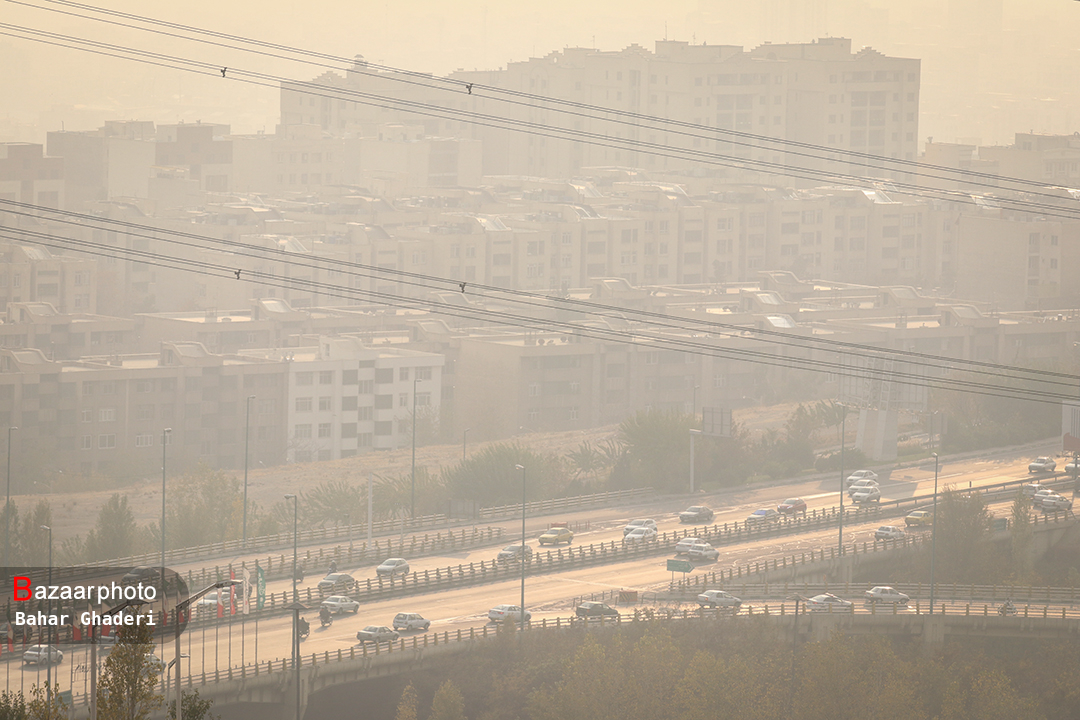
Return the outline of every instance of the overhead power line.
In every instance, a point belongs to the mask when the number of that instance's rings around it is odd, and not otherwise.
[[[695,331],[742,337],[747,335],[772,344],[807,350],[829,350],[855,357],[876,359],[886,357],[898,358],[909,364],[941,372],[971,368],[970,372],[999,377],[1012,378],[1022,375],[1071,389],[1077,386],[1080,376],[1051,371],[977,361],[796,334],[706,319],[678,317],[659,312],[604,304],[594,301],[513,289],[467,281],[469,292],[497,293],[501,300],[546,310],[556,305],[589,316],[602,319],[635,317],[639,322],[678,332]],[[167,230],[132,222],[49,208],[0,198],[0,210],[18,216],[55,221],[72,226],[121,232],[133,237],[159,241],[196,250],[218,246],[225,252],[244,254],[261,259],[273,257],[286,265],[319,270],[332,270],[348,275],[376,280],[387,279],[425,291],[450,291],[458,293],[461,280],[402,270],[380,268],[369,264],[332,258],[316,258],[301,260],[296,254],[280,248],[262,248],[246,243],[176,230]]]

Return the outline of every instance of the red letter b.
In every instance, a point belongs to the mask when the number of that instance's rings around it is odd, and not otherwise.
[[[25,601],[30,599],[32,595],[30,588],[31,588],[30,578],[23,576],[16,576],[13,578],[14,596],[14,601]],[[23,590],[23,594],[19,592]]]

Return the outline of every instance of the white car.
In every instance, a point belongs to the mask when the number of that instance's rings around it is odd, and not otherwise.
[[[398,613],[394,618],[392,624],[393,629],[397,631],[409,631],[416,630],[427,631],[430,627],[431,621],[423,617],[417,613]]]
[[[399,639],[400,636],[398,632],[386,626],[368,626],[357,632],[356,636],[358,641],[362,643],[374,642],[375,643],[390,642]]]
[[[749,515],[745,521],[747,525],[753,525],[779,522],[782,519],[780,513],[774,508],[762,508],[755,511]]]
[[[496,622],[511,620],[517,622],[521,622],[522,610],[520,606],[507,604],[500,604],[489,610],[488,614],[489,620]],[[524,610],[525,621],[531,620],[531,612]]]
[[[1041,496],[1038,505],[1043,511],[1051,511],[1070,510],[1073,505],[1073,501],[1056,493]],[[1036,500],[1033,497],[1033,506]]]
[[[845,483],[849,487],[858,481],[868,479],[876,482],[878,478],[877,474],[869,470],[858,470],[847,477]]]
[[[329,609],[332,613],[339,614],[347,612],[357,613],[359,608],[360,603],[346,596],[342,595],[336,595],[326,598],[321,602],[321,606]]]
[[[824,593],[805,600],[806,607],[812,611],[836,612],[841,611],[850,611],[853,607],[853,603],[842,599],[830,593]]]
[[[49,645],[32,645],[23,654],[22,659],[25,664],[57,664],[63,661],[63,653],[57,647]]]
[[[881,495],[879,488],[875,487],[862,488],[851,494],[852,501],[858,504],[867,504],[880,503]]]
[[[654,533],[658,532],[657,523],[652,519],[633,519],[626,524],[623,529],[624,536],[628,535],[635,529],[643,527],[649,528],[654,531]]]
[[[628,544],[653,541],[657,539],[658,535],[656,530],[647,526],[641,526],[634,529],[625,535],[623,539],[623,544]]]
[[[880,526],[875,532],[875,541],[880,540],[900,540],[906,537],[907,533],[904,529],[898,526]]]
[[[696,538],[685,538],[676,545],[675,551],[677,555],[682,554],[686,555],[693,560],[702,559],[716,561],[720,553],[708,543]]]
[[[1029,464],[1029,473],[1048,472],[1053,472],[1056,468],[1056,461],[1052,458],[1043,456],[1038,458]]]
[[[397,575],[407,575],[410,570],[409,563],[403,558],[389,558],[375,568],[377,576],[389,576],[392,578]]]
[[[702,608],[707,607],[714,608],[719,607],[726,608],[730,608],[737,611],[741,605],[741,599],[738,598],[723,590],[708,590],[697,596],[697,600]]]
[[[850,484],[847,491],[849,495],[853,497],[857,492],[870,488],[879,488],[877,481],[869,478],[862,478]]]
[[[910,599],[908,595],[900,592],[889,586],[878,586],[864,592],[866,600],[872,603],[882,602],[881,603],[907,604]]]

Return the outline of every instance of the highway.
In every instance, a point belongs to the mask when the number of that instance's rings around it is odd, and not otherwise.
[[[304,614],[312,625],[312,634],[302,645],[302,654],[346,651],[357,644],[355,632],[366,625],[390,625],[396,612],[417,612],[432,621],[431,632],[484,627],[488,609],[500,603],[517,604],[520,598],[520,580],[513,579],[410,597],[384,600],[363,604],[356,615],[338,615],[330,628],[319,628],[317,606]],[[661,530],[685,529],[673,515],[690,504],[707,504],[717,512],[714,523],[739,522],[756,508],[773,505],[787,497],[802,496],[811,508],[827,508],[837,504],[839,478],[828,481],[801,482],[780,487],[743,489],[689,498],[660,498],[626,507],[583,511],[554,518],[534,518],[526,532],[531,540],[554,519],[589,526],[575,536],[575,544],[621,541],[623,524],[632,517],[655,517]],[[654,590],[666,588],[671,576],[666,570],[664,555],[527,577],[526,604],[536,621],[572,615],[575,598],[618,589]],[[184,674],[208,672],[246,663],[277,661],[290,655],[291,619],[280,615],[255,623],[194,627],[182,637],[182,651],[191,657],[183,662]],[[836,527],[787,536],[758,538],[738,545],[721,547],[718,563],[696,565],[700,571],[715,570],[836,545]],[[938,481],[964,489],[1028,477],[1025,459],[974,461],[943,466]],[[933,492],[933,464],[884,474],[880,477],[883,499],[895,499]],[[88,648],[66,648],[64,662],[53,671],[62,689],[73,688],[78,695],[87,684]],[[410,561],[414,570],[444,568],[449,565],[492,560],[499,546],[439,554]],[[44,682],[44,668],[22,668],[17,653],[0,655],[6,688],[27,690],[32,682]],[[876,521],[845,527],[845,543],[872,541],[875,528],[895,521]],[[372,567],[339,567],[361,580],[375,575]],[[291,588],[291,580],[276,580],[268,583],[267,591],[279,593]],[[171,642],[157,654],[168,662],[175,656]],[[505,523],[509,538],[520,532],[520,522]],[[322,573],[311,573],[301,587],[314,587]],[[999,503],[998,514],[1007,510],[1008,503]]]

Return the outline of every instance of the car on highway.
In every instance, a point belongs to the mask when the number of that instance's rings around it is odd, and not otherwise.
[[[511,620],[517,622],[521,622],[522,610],[520,606],[508,604],[500,604],[489,610],[488,615],[489,620],[499,622]],[[531,620],[531,612],[524,610],[524,616],[526,621]]]
[[[748,526],[753,525],[760,525],[779,522],[781,518],[780,513],[774,508],[763,508],[754,511],[747,517],[745,522]]]
[[[793,515],[799,513],[805,514],[807,510],[806,502],[801,498],[796,497],[786,499],[777,506],[777,510],[780,514],[787,515]]]
[[[846,478],[845,485],[850,486],[858,481],[866,479],[876,481],[878,480],[878,475],[872,471],[868,470],[857,470]]]
[[[907,534],[903,527],[886,525],[878,528],[875,532],[874,537],[875,541],[882,540],[900,540],[905,538]]]
[[[567,527],[563,526],[553,526],[539,536],[538,541],[540,545],[544,545],[549,544],[556,545],[564,542],[568,544],[572,543],[574,536],[574,532]]]
[[[1056,461],[1052,458],[1045,456],[1037,458],[1029,464],[1028,469],[1030,473],[1053,472],[1056,468]]]
[[[397,631],[415,631],[413,630],[427,631],[430,627],[431,621],[423,617],[417,613],[403,613],[396,614],[392,622],[393,629]]]
[[[57,664],[62,662],[64,655],[57,647],[50,645],[32,645],[23,653],[22,658],[24,664],[34,664],[39,665],[46,664]]]
[[[679,513],[679,519],[681,523],[692,524],[704,524],[712,522],[714,518],[714,512],[709,508],[705,506],[692,506]]]
[[[376,572],[377,576],[388,576],[392,578],[398,575],[407,575],[410,571],[410,567],[408,561],[403,558],[389,558],[376,567]]]
[[[526,562],[531,561],[533,553],[533,547],[517,543],[505,547],[497,554],[496,561],[505,563],[520,562],[524,547],[524,555]]]
[[[910,599],[908,595],[900,592],[889,586],[877,586],[865,591],[864,595],[867,601],[871,603],[889,603],[906,605]]]
[[[842,599],[830,593],[825,593],[810,598],[805,601],[806,607],[812,611],[850,611],[853,607],[853,602]]]
[[[325,607],[333,613],[338,614],[349,612],[357,614],[360,604],[347,596],[341,595],[335,595],[326,598],[320,604],[321,607]]]
[[[716,561],[720,553],[708,543],[697,538],[684,538],[677,543],[675,549],[675,555],[683,554],[692,560],[707,560]]]
[[[881,492],[877,486],[861,488],[851,494],[851,500],[858,504],[876,504],[881,502]]]
[[[641,527],[651,528],[653,531],[658,532],[657,523],[652,519],[633,519],[626,524],[623,528],[623,536],[627,535],[634,530]]]
[[[621,617],[619,611],[602,602],[586,601],[577,606],[574,613],[578,617],[601,617],[608,616],[616,618]]]
[[[400,637],[399,633],[391,628],[386,626],[376,626],[372,625],[365,627],[361,630],[357,632],[356,637],[359,642],[364,643],[374,642],[375,643],[390,642],[396,640]]]
[[[330,573],[317,583],[317,589],[322,592],[326,592],[350,590],[356,588],[357,584],[356,580],[350,575],[346,573]]]
[[[932,526],[934,521],[934,515],[932,510],[914,510],[905,517],[905,525],[908,527],[913,527]]]
[[[876,480],[866,478],[857,480],[848,486],[847,492],[851,497],[856,493],[867,488],[878,488],[879,486]]]
[[[723,590],[707,590],[697,596],[697,600],[701,608],[725,608],[738,610],[741,605],[741,599],[738,598]]]
[[[1052,493],[1045,495],[1035,497],[1040,497],[1037,507],[1041,508],[1044,511],[1053,511],[1070,510],[1073,505],[1073,501],[1056,493]],[[1036,505],[1034,497],[1032,505]]]
[[[623,541],[624,544],[631,544],[656,541],[658,537],[657,531],[650,527],[642,526],[636,528],[624,536]]]
[[[152,584],[157,581],[160,573],[160,567],[152,566],[138,566],[133,568],[122,577],[121,582],[122,585]]]

